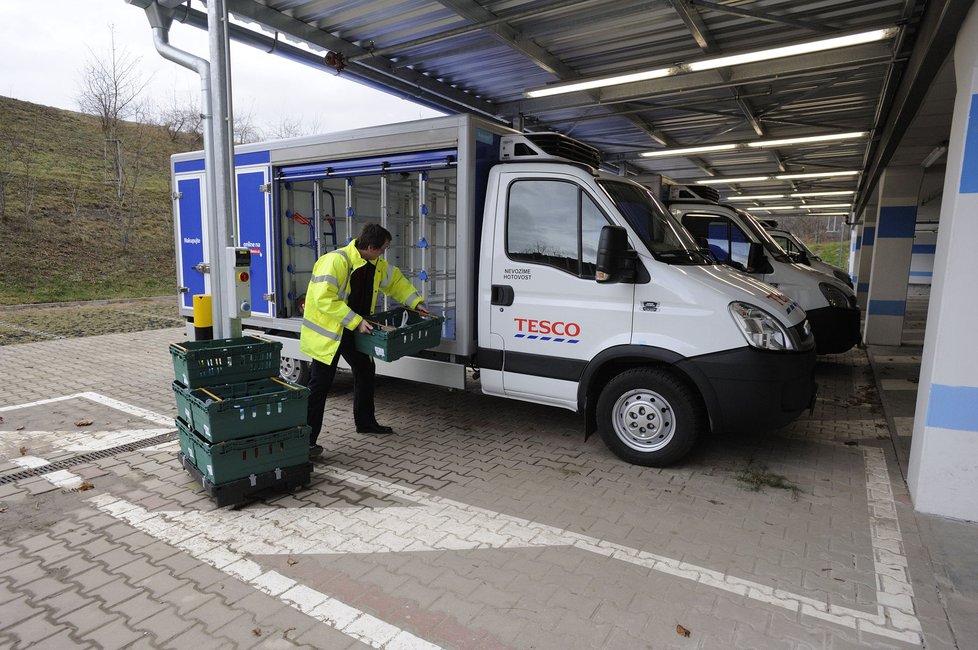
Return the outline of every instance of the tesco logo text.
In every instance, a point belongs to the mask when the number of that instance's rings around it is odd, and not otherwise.
[[[579,324],[572,322],[566,323],[561,321],[539,320],[534,319],[514,318],[519,332],[524,332],[540,334],[551,334],[559,336],[576,337],[580,335],[581,329]]]

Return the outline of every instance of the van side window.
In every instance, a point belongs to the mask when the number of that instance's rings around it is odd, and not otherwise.
[[[732,265],[742,269],[747,268],[750,245],[750,241],[742,229],[725,216],[704,214],[688,214],[683,216],[682,223],[698,241],[705,241],[711,253],[719,262]]]
[[[609,223],[598,206],[580,187],[570,182],[528,179],[514,182],[510,185],[508,198],[506,232],[506,252],[511,259],[548,265],[580,277],[594,279],[598,241],[602,227]]]
[[[790,240],[786,237],[778,235],[771,235],[774,239],[789,256],[796,256],[801,253],[801,250]]]

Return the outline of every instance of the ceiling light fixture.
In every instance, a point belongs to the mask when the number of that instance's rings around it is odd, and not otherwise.
[[[708,145],[676,149],[658,150],[640,153],[641,157],[656,157],[677,156],[695,153],[700,153],[720,151],[731,150],[741,146],[737,144],[724,144],[720,145]]]
[[[776,179],[781,180],[807,179],[810,178],[822,178],[859,175],[860,171],[854,171],[826,172],[810,173],[788,174],[779,175],[775,176]]]
[[[737,201],[760,200],[764,200],[785,198],[785,195],[781,194],[770,194],[768,195],[736,195],[728,197],[724,200],[729,201]]]
[[[535,98],[643,81],[689,72],[693,72],[781,58],[874,42],[894,37],[899,31],[899,27],[888,27],[844,36],[773,48],[740,54],[712,58],[685,64],[628,74],[618,75],[589,80],[556,84],[524,92],[527,97]]]
[[[585,81],[549,86],[525,92],[527,97],[536,98],[568,93],[610,86],[649,80],[668,76],[675,73],[672,68],[662,68],[642,72],[602,78]]]
[[[821,204],[803,205],[798,207],[809,209],[817,209],[840,208],[851,208],[851,203],[839,203],[835,204]]]
[[[691,63],[688,66],[691,71],[697,71],[737,65],[823,51],[884,40],[893,37],[898,33],[899,29],[895,27],[890,27],[860,33],[763,50],[736,55],[724,56]]]
[[[860,138],[867,136],[867,131],[830,134],[773,140],[754,141],[743,143],[734,143],[711,145],[705,145],[674,149],[661,149],[640,153],[641,157],[656,157],[679,156],[695,153],[702,153],[720,151],[728,151],[737,149],[777,147],[789,145],[831,141]]]
[[[942,143],[933,149],[920,163],[923,168],[928,168],[939,160],[948,150],[947,143]]]
[[[700,180],[696,181],[697,184],[702,184],[706,185],[713,184],[734,184],[750,182],[766,181],[771,179],[771,176],[757,176],[753,177],[725,178],[716,178]]]
[[[758,148],[775,147],[792,144],[800,144],[841,140],[861,138],[867,136],[867,131],[844,133],[781,139],[776,140],[756,141],[747,143],[748,147]]]
[[[827,191],[815,192],[793,193],[789,195],[792,198],[819,197],[822,196],[836,196],[851,195],[856,192],[853,190],[847,190],[843,191]]]

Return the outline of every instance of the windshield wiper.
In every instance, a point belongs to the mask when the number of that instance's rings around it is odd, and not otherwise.
[[[711,259],[699,250],[693,249],[678,248],[661,251],[656,251],[656,257],[662,259],[685,259],[694,262],[711,263]]]

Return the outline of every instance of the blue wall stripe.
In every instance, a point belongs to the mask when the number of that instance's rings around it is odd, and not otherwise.
[[[929,400],[927,420],[927,426],[966,431],[978,432],[978,408],[974,408],[978,401],[978,388],[967,386],[950,386],[935,383],[931,385]]]
[[[868,292],[869,287],[869,283],[858,283],[857,286],[857,291],[861,293],[864,293]]]
[[[927,254],[932,255],[936,253],[936,245],[930,244],[914,244],[912,247],[912,254]]]
[[[861,248],[862,244],[862,235],[858,235],[855,240],[855,249],[858,250]]]
[[[905,314],[905,300],[871,300],[869,304],[868,313],[875,315],[902,316]]]
[[[917,209],[916,206],[889,206],[880,208],[876,238],[906,238],[914,236]]]
[[[966,136],[965,135],[964,152],[962,166],[960,186],[960,193],[978,193],[978,94],[973,94],[971,99]]]
[[[933,273],[932,272],[922,271],[911,271],[909,276],[917,276],[932,277]]]
[[[862,246],[866,247],[869,246],[873,246],[875,237],[875,226],[873,227],[866,227],[863,232],[862,239]]]

